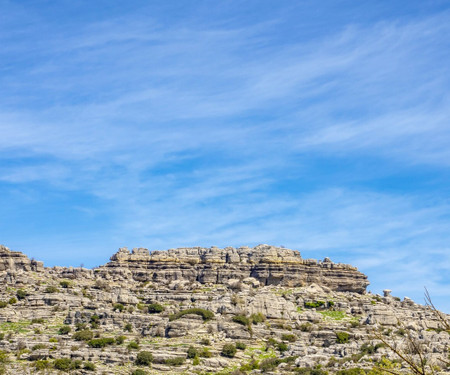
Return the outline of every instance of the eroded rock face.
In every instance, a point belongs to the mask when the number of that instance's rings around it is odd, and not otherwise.
[[[153,374],[231,373],[256,361],[263,364],[269,354],[278,360],[270,372],[256,369],[250,373],[295,374],[306,372],[301,367],[315,368],[319,365],[331,375],[343,369],[370,370],[399,360],[395,353],[383,344],[383,340],[410,353],[410,336],[424,354],[412,356],[416,362],[425,358],[431,372],[450,373],[450,366],[443,362],[448,356],[450,336],[442,320],[450,322],[450,317],[418,304],[406,297],[402,300],[386,291],[383,296],[363,292],[368,280],[352,266],[331,263],[328,258],[321,262],[302,259],[297,251],[263,245],[254,248],[192,248],[150,252],[146,249],[120,250],[107,265],[92,270],[83,268],[59,267],[43,268],[42,263],[29,260],[25,255],[2,247],[0,251],[0,351],[0,373],[13,374],[37,373],[37,360],[48,360],[46,374],[57,375],[61,372],[55,367],[58,360],[83,361],[73,373],[87,374],[86,365],[96,366],[93,374],[131,374],[141,366],[136,360],[139,351],[148,351],[155,357],[151,369],[145,366]],[[100,347],[80,339],[80,335],[110,340],[106,347]],[[231,344],[239,348],[234,358],[225,357],[220,352]],[[409,372],[405,362],[395,366],[403,373]],[[198,354],[194,359],[190,351],[194,348]]]
[[[95,274],[102,275],[110,274],[119,278],[124,274],[125,270],[131,271],[133,279],[140,281],[169,282],[176,280],[186,280],[190,282],[199,282],[203,284],[224,284],[230,279],[238,279],[243,280],[249,277],[256,279],[263,285],[276,285],[290,287],[304,286],[314,283],[325,286],[335,291],[343,291],[364,293],[368,284],[367,277],[352,266],[345,264],[333,263],[327,258],[322,262],[310,259],[303,259],[298,251],[266,245],[260,245],[253,248],[246,247],[236,248],[229,247],[222,249],[216,247],[206,248],[197,247],[172,249],[165,251],[154,251],[150,252],[146,249],[141,248],[130,251],[126,248],[122,248],[111,257],[111,261],[105,265],[96,269]]]
[[[43,262],[36,261],[34,260],[30,260],[27,256],[20,252],[12,251],[8,248],[0,244],[0,271],[17,271],[21,270],[26,271],[43,271]]]

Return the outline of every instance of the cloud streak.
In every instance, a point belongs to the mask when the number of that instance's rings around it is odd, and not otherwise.
[[[166,21],[164,15],[148,7],[119,14],[101,14],[98,20],[84,21],[75,17],[63,25],[34,9],[7,3],[9,17],[3,16],[0,82],[0,188],[5,215],[17,219],[0,221],[0,234],[7,245],[30,251],[38,258],[38,240],[52,237],[44,260],[69,259],[58,251],[65,246],[101,264],[113,248],[127,243],[158,248],[187,245],[240,245],[264,242],[294,247],[312,256],[316,254],[359,264],[369,275],[375,288],[388,287],[417,298],[425,284],[445,301],[449,265],[447,228],[449,224],[448,179],[450,130],[448,105],[450,12],[444,9],[412,16],[386,17],[358,22],[330,20],[330,29],[312,37],[305,32],[311,25],[286,24],[289,11],[302,15],[306,8],[277,6],[277,12],[258,13],[256,19],[226,13],[226,7],[216,9],[218,19],[201,18],[201,5],[189,16]],[[25,216],[29,220],[27,241],[19,228]],[[47,226],[39,234],[33,229],[41,223]]]

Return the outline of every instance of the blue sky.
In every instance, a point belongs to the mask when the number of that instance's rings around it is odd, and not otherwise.
[[[428,288],[436,305],[450,312],[450,6],[447,1],[174,1],[122,2],[100,1],[0,1],[0,243],[44,261],[46,265],[101,265],[121,246],[161,249],[185,246],[253,246],[263,242],[298,249],[305,258],[324,258],[354,264],[369,276],[373,293],[389,287],[397,297],[408,296],[423,303],[423,286]]]

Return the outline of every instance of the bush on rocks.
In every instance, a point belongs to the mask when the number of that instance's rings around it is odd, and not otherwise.
[[[191,346],[190,346],[187,353],[187,358],[192,359],[198,356],[198,351],[195,347]]]
[[[348,343],[349,341],[349,334],[346,332],[336,332],[336,342],[340,344]]]
[[[93,339],[93,332],[89,330],[82,330],[80,331],[74,333],[76,334],[73,334],[73,339],[77,341],[88,341],[92,339]]]
[[[204,309],[198,308],[190,308],[192,309],[183,310],[175,314],[173,314],[169,316],[169,320],[171,321],[179,319],[185,315],[191,314],[195,314],[201,316],[204,321],[206,321],[210,320],[214,318],[214,314],[212,311]]]
[[[135,363],[140,366],[148,366],[152,363],[154,359],[152,354],[150,352],[146,351],[143,351],[138,353]]]
[[[153,304],[148,305],[148,313],[153,314],[155,314],[160,313],[164,311],[164,307],[161,305],[157,303],[153,303]]]
[[[224,345],[221,352],[221,355],[229,358],[233,358],[235,355],[237,350],[235,345],[230,343]]]
[[[122,312],[124,309],[125,308],[123,304],[119,303],[117,303],[113,305],[113,311],[114,311],[118,310],[116,311]]]
[[[174,358],[169,358],[164,360],[164,364],[171,366],[179,366],[183,365],[186,359],[183,357],[176,357]]]
[[[71,327],[66,325],[61,327],[60,327],[58,331],[59,334],[62,335],[67,335],[70,331],[71,333]]]
[[[101,338],[93,339],[88,342],[88,345],[93,348],[103,348],[109,345],[113,345],[115,343],[115,339],[110,337],[106,337],[108,338]]]

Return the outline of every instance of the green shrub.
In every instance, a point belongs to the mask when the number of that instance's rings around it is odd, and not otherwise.
[[[59,289],[57,287],[53,286],[47,286],[44,292],[47,293],[58,293],[59,291]]]
[[[88,341],[92,339],[93,337],[93,332],[89,330],[80,330],[82,331],[75,332],[72,337],[73,337],[74,340],[79,341]]]
[[[29,294],[25,290],[21,289],[20,289],[16,291],[16,295],[19,300],[22,300],[26,298]]]
[[[203,345],[211,345],[211,343],[210,339],[206,338],[202,338],[204,339],[201,339],[200,344]]]
[[[328,372],[323,370],[319,367],[313,368],[308,368],[302,367],[304,368],[298,368],[294,369],[294,371],[296,374],[307,375],[328,375]]]
[[[42,318],[33,318],[31,321],[32,324],[42,324],[46,321]]]
[[[195,357],[193,360],[193,366],[196,366],[200,364],[200,360],[199,357]]]
[[[147,372],[143,370],[139,369],[137,369],[130,374],[132,375],[147,375]]]
[[[94,314],[95,315],[92,315],[90,320],[91,324],[91,328],[94,329],[98,328],[100,324],[100,318],[99,316]]]
[[[49,342],[53,343],[57,343],[58,341],[58,339],[54,337],[53,337],[49,339]]]
[[[348,343],[349,341],[349,334],[346,332],[336,332],[336,342],[340,344]]]
[[[93,339],[88,342],[88,345],[93,348],[103,348],[109,345],[113,345],[115,343],[115,339],[110,337],[106,337],[108,338],[101,338]]]
[[[287,344],[283,342],[279,342],[273,338],[269,338],[267,342],[267,347],[273,347],[280,351],[282,353],[288,350],[288,346]]]
[[[84,370],[89,371],[95,371],[96,369],[96,367],[94,363],[90,362],[85,362],[83,368]]]
[[[318,301],[314,302],[305,302],[304,305],[307,308],[316,308],[323,307],[325,305],[325,301]]]
[[[150,352],[146,351],[143,351],[138,353],[135,363],[140,366],[148,366],[152,363],[154,359],[152,354]]]
[[[41,343],[39,344],[34,345],[31,349],[33,350],[31,351],[33,351],[41,349],[46,349],[47,347],[47,345]]]
[[[132,332],[132,327],[131,323],[127,323],[126,325],[125,323],[124,330],[128,332]]]
[[[0,350],[0,363],[5,364],[3,363],[7,363],[9,362],[9,358],[8,353],[2,350]]]
[[[71,327],[66,325],[65,325],[61,327],[60,327],[58,331],[58,333],[62,335],[67,335],[70,331],[71,333]]]
[[[242,325],[247,326],[251,325],[250,324],[250,322],[249,318],[244,315],[237,315],[232,318],[233,322],[235,322]]]
[[[69,288],[71,285],[70,281],[64,280],[60,282],[60,286],[65,289]]]
[[[76,331],[80,331],[88,329],[87,328],[87,324],[85,323],[77,323],[75,324],[76,330]]]
[[[17,303],[17,299],[15,297],[11,297],[8,302],[8,303],[12,305],[13,304]]]
[[[303,332],[311,332],[313,327],[313,325],[312,324],[307,322],[308,323],[304,323],[300,325],[300,330]]]
[[[122,312],[124,309],[125,308],[123,304],[119,303],[117,303],[113,305],[113,311],[119,310],[117,311]]]
[[[253,324],[256,324],[264,322],[266,319],[266,317],[261,313],[257,313],[255,314],[251,314],[250,319]]]
[[[187,353],[187,358],[192,359],[198,356],[198,351],[195,347],[191,346],[190,346]]]
[[[364,369],[358,368],[352,368],[350,369],[346,369],[340,370],[336,372],[336,375],[364,375],[367,373]]]
[[[160,313],[164,311],[164,307],[161,305],[157,303],[153,303],[153,304],[148,305],[148,313],[153,314]]]
[[[201,316],[204,321],[206,321],[210,320],[214,318],[214,313],[211,311],[199,308],[190,308],[192,309],[183,310],[175,314],[171,314],[169,317],[170,322],[171,321],[179,319],[183,316],[189,314],[195,314]]]
[[[282,334],[282,339],[283,341],[294,342],[298,339],[297,338],[294,334]]]
[[[245,350],[246,348],[246,344],[241,342],[236,342],[236,348],[240,350]]]
[[[203,349],[199,354],[200,357],[207,358],[211,358],[212,356],[212,354],[208,348],[203,348]]]
[[[263,372],[267,372],[274,369],[275,368],[281,363],[279,359],[277,358],[266,358],[261,361],[259,365],[259,369]]]
[[[38,360],[34,362],[34,366],[37,371],[45,370],[50,368],[50,362],[47,360]]]
[[[259,368],[263,373],[266,372],[270,371],[277,367],[282,363],[293,363],[297,357],[287,357],[282,359],[278,358],[267,358],[261,361],[260,365],[259,363]]]
[[[139,344],[137,342],[133,341],[132,341],[127,345],[127,349],[130,350],[138,350],[139,348]]]
[[[74,368],[73,365],[72,360],[68,358],[61,358],[59,359],[55,359],[53,362],[53,367],[58,370],[64,371],[68,371]]]
[[[173,358],[169,358],[164,360],[164,364],[171,366],[180,366],[184,364],[185,360],[185,358],[183,357],[175,357]]]
[[[121,336],[117,336],[115,339],[116,344],[119,345],[123,344],[126,338],[126,336],[120,335]]]
[[[8,302],[6,301],[0,301],[0,308],[6,308],[4,307],[8,306]]]
[[[5,335],[3,332],[0,332],[0,341],[2,341],[4,339]]]
[[[221,352],[221,355],[229,358],[233,358],[235,355],[237,351],[236,346],[233,344],[229,343],[224,345]]]

